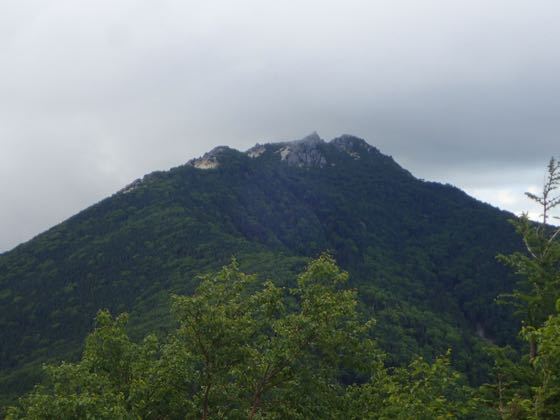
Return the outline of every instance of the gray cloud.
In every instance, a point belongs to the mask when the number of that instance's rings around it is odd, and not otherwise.
[[[554,1],[489,0],[359,1],[172,1],[110,0],[52,2],[19,0],[4,2],[0,16],[0,171],[0,251],[12,247],[113,192],[144,173],[178,165],[222,143],[244,150],[259,141],[297,138],[316,129],[325,139],[349,132],[365,138],[420,177],[455,184],[482,199],[516,212],[529,207],[521,192],[539,185],[547,158],[558,153],[560,126],[560,52],[558,48],[560,4]]]

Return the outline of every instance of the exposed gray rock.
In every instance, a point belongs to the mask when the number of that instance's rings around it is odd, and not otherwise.
[[[327,143],[315,131],[309,135],[301,139],[287,142],[257,144],[245,152],[245,155],[253,159],[257,159],[268,153],[274,154],[281,160],[292,166],[305,167],[324,167],[328,165],[334,166],[334,163],[328,162],[325,153],[328,149],[333,147],[340,152],[347,154],[355,160],[365,158],[367,154],[374,153],[378,153],[377,149],[369,144],[364,140],[358,137],[350,135],[343,135],[334,139]],[[217,166],[217,159],[205,155],[194,164],[202,168],[208,168]]]
[[[219,157],[225,152],[231,149],[226,146],[219,146],[204,154],[202,157],[190,160],[187,164],[192,166],[198,169],[204,169],[202,170],[218,168],[219,164]]]
[[[290,165],[302,167],[324,167],[327,162],[321,150],[321,145],[325,144],[324,140],[320,138],[318,134],[315,132],[302,139],[286,143],[283,143],[281,148],[276,151],[280,156],[281,160],[285,161]]]
[[[265,145],[261,145],[257,143],[254,147],[250,148],[246,153],[249,157],[254,158],[260,157],[262,155],[266,152],[266,147]]]

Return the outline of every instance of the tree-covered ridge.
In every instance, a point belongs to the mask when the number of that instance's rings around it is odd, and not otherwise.
[[[166,309],[169,293],[190,294],[195,290],[197,273],[213,272],[236,255],[244,271],[274,278],[276,286],[294,287],[293,278],[310,259],[329,249],[339,264],[350,273],[350,287],[355,288],[364,311],[377,320],[373,328],[390,366],[403,366],[420,356],[430,359],[453,347],[452,363],[474,383],[483,382],[493,362],[483,349],[487,340],[515,344],[516,323],[509,308],[493,304],[498,294],[513,290],[508,273],[495,259],[495,255],[522,248],[506,218],[511,216],[473,199],[454,187],[419,180],[362,140],[347,136],[328,143],[314,140],[313,147],[283,143],[257,146],[254,156],[223,147],[210,156],[219,163],[214,169],[198,169],[192,163],[164,172],[157,172],[84,211],[29,242],[0,256],[0,372],[0,393],[6,397],[20,394],[38,381],[41,362],[79,357],[83,336],[91,329],[93,317],[99,308],[107,308],[113,313],[130,312],[130,334],[137,339],[153,329],[165,333],[172,321]],[[298,153],[304,153],[289,160],[289,153]]]
[[[529,345],[529,355],[521,357],[509,347],[487,346],[495,358],[491,381],[477,388],[468,385],[465,377],[450,367],[450,351],[430,363],[419,357],[404,367],[387,367],[387,355],[376,344],[373,319],[360,309],[356,291],[347,287],[348,274],[340,270],[330,255],[324,255],[310,263],[290,288],[277,286],[271,281],[260,282],[254,275],[243,274],[235,260],[215,274],[203,275],[193,295],[172,297],[175,328],[162,339],[151,333],[140,344],[131,340],[125,329],[128,317],[123,313],[114,319],[106,309],[97,313],[95,329],[87,338],[80,362],[46,366],[47,380],[6,411],[7,418],[122,419],[226,418],[231,419],[283,418],[368,419],[556,419],[560,414],[560,313],[560,287],[554,291],[558,308],[537,326],[527,315],[521,334]],[[535,254],[530,256],[524,277],[542,263]],[[513,294],[529,308],[526,296],[538,297],[538,289],[526,295]],[[557,229],[552,235],[541,237],[551,245],[555,240]],[[540,232],[540,227],[533,227],[533,234]]]

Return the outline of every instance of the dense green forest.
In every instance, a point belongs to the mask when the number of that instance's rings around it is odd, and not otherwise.
[[[557,321],[554,309],[557,278],[557,251],[545,251],[548,265],[536,258],[546,242],[552,250],[558,243],[544,223],[538,227],[521,217],[512,228],[511,215],[477,201],[452,186],[420,181],[361,139],[345,135],[328,143],[313,135],[299,142],[259,145],[245,153],[223,147],[172,171],[154,173],[0,257],[1,340],[0,390],[7,405],[43,379],[44,383],[10,411],[10,416],[49,417],[148,417],[319,418],[410,418],[461,417],[466,418],[547,416],[554,408]],[[547,289],[532,286],[545,269]],[[516,288],[513,272],[526,281]],[[113,319],[109,313],[130,313]],[[49,363],[44,377],[40,366]],[[83,337],[95,326],[83,346]]]
[[[147,336],[140,344],[132,343],[125,330],[126,319],[124,315],[114,318],[106,311],[99,312],[95,331],[88,336],[81,361],[47,368],[48,382],[22,400],[22,409],[9,409],[8,418],[251,418],[405,418],[432,418],[480,414],[486,411],[480,400],[471,400],[472,393],[461,376],[450,369],[447,354],[431,365],[419,358],[405,368],[387,369],[384,365],[385,356],[371,337],[373,321],[361,319],[355,290],[345,288],[348,278],[327,255],[310,263],[292,288],[276,287],[273,282],[257,283],[255,276],[243,275],[235,261],[214,275],[203,276],[194,296],[174,296],[172,306],[177,328],[161,342],[155,335]]]
[[[417,358],[404,367],[387,366],[387,354],[380,349],[375,339],[374,321],[360,309],[356,290],[347,288],[348,274],[340,270],[331,256],[324,255],[311,262],[290,287],[278,287],[271,281],[260,282],[256,276],[242,273],[236,260],[218,272],[200,277],[198,286],[192,295],[173,296],[171,305],[176,328],[161,340],[153,333],[139,343],[132,342],[126,331],[127,316],[123,313],[114,319],[107,310],[97,313],[95,330],[87,338],[80,362],[46,366],[47,381],[21,400],[19,406],[8,408],[7,419],[30,418],[145,418],[162,419],[185,418],[232,418],[417,419],[470,418],[535,419],[558,418],[560,410],[560,244],[555,238],[560,230],[548,232],[545,225],[535,226],[525,217],[515,223],[527,246],[528,254],[516,253],[501,258],[521,275],[520,287],[510,296],[522,311],[524,324],[520,334],[529,344],[528,354],[517,355],[510,348],[488,345],[488,351],[496,355],[491,380],[478,388],[470,387],[465,377],[450,366],[450,349],[432,362]],[[550,201],[543,194],[543,208],[560,202]],[[554,174],[560,167],[553,163]]]

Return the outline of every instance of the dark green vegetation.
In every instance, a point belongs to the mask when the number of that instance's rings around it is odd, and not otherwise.
[[[513,269],[520,279],[513,293],[500,296],[502,300],[515,306],[523,324],[520,334],[529,345],[527,350],[520,359],[507,353],[509,349],[495,349],[496,359],[493,371],[496,384],[485,386],[494,390],[494,398],[500,415],[504,418],[557,419],[560,415],[560,227],[552,227],[548,223],[552,217],[552,212],[560,203],[560,162],[550,159],[547,177],[541,194],[526,193],[528,197],[538,203],[542,210],[540,223],[530,222],[526,214],[512,222],[525,244],[525,252],[518,252],[508,255],[500,255],[499,258]]]
[[[160,419],[203,418],[253,419],[258,418],[291,419],[438,418],[487,416],[491,411],[473,393],[458,374],[451,370],[446,357],[440,358],[431,366],[419,358],[405,368],[387,370],[382,363],[383,356],[369,336],[374,323],[360,320],[355,291],[343,289],[348,277],[329,257],[324,256],[311,263],[292,289],[279,288],[270,281],[259,287],[254,276],[242,274],[235,262],[215,275],[205,276],[193,296],[175,296],[172,305],[178,328],[161,344],[155,336],[148,336],[140,345],[132,343],[124,330],[126,319],[123,315],[113,320],[108,312],[100,312],[97,317],[97,328],[87,339],[82,360],[76,364],[64,364],[48,369],[49,382],[22,400],[22,409],[9,409],[8,418],[105,419],[145,418]]]
[[[299,143],[269,145],[252,148],[253,156],[223,147],[204,159],[164,172],[152,173],[129,188],[93,206],[25,244],[0,256],[0,392],[7,401],[27,390],[40,379],[41,362],[80,358],[83,338],[92,327],[98,308],[107,308],[113,313],[130,312],[129,332],[135,341],[151,331],[164,338],[173,325],[168,309],[170,293],[191,295],[199,284],[196,274],[214,271],[236,257],[243,271],[259,274],[260,279],[271,277],[278,287],[296,287],[295,276],[312,258],[329,249],[340,266],[350,273],[349,287],[356,289],[362,312],[377,321],[370,332],[386,355],[386,367],[405,366],[420,356],[430,361],[452,349],[451,364],[474,385],[488,381],[495,359],[488,354],[489,341],[516,346],[518,326],[510,307],[494,304],[498,294],[512,291],[513,285],[508,270],[495,260],[496,253],[511,253],[523,247],[507,219],[512,216],[475,200],[451,186],[421,181],[360,139],[345,136],[326,144],[313,137]],[[217,162],[217,168],[202,170],[194,166],[211,166]]]
[[[420,357],[403,367],[391,368],[384,363],[387,355],[380,350],[372,336],[375,320],[367,319],[359,309],[356,291],[347,288],[348,275],[340,270],[330,255],[324,255],[310,263],[305,271],[298,276],[293,288],[278,287],[271,281],[260,283],[256,277],[242,273],[235,260],[216,274],[204,275],[192,296],[173,296],[172,308],[177,328],[162,339],[150,334],[138,345],[126,333],[126,314],[113,319],[108,311],[99,311],[95,330],[88,336],[80,362],[46,366],[47,380],[7,410],[7,418],[66,419],[137,419],[213,418],[244,419],[268,418],[273,419],[413,419],[556,419],[560,413],[560,315],[551,313],[539,326],[529,325],[531,318],[526,317],[522,335],[530,344],[530,354],[519,359],[507,348],[488,346],[496,357],[492,380],[477,389],[467,384],[465,378],[449,366],[449,351],[429,364]],[[534,253],[520,261],[521,254],[513,254],[503,259],[519,262],[517,268],[527,269],[521,285],[545,285],[556,297],[560,296],[559,277],[560,245],[553,240],[560,229],[549,235],[534,226],[530,230],[533,241],[523,234],[532,252],[540,244],[540,251],[556,255],[556,289],[549,278],[533,283],[534,274],[545,266],[542,253]],[[530,312],[532,299],[539,299],[539,290],[514,291],[513,297],[520,307]],[[526,223],[524,219],[516,224],[521,228]]]

